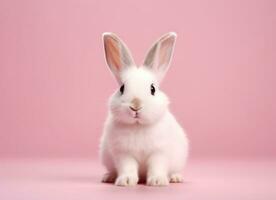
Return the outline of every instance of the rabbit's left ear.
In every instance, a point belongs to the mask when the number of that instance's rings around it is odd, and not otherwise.
[[[146,56],[146,57],[144,61],[143,66],[147,67],[154,71],[155,75],[156,74],[159,81],[160,82],[163,78],[167,71],[172,57],[174,47],[177,34],[173,32],[171,32],[164,35],[156,42],[154,44],[150,49]]]
[[[104,49],[105,51],[106,62],[113,73],[119,83],[121,83],[121,72],[126,69],[126,68],[135,66],[132,56],[125,43],[116,35],[113,33],[107,32],[103,34]]]

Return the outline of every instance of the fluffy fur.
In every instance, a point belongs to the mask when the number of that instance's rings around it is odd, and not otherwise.
[[[169,110],[168,108],[169,102],[168,97],[160,90],[159,85],[166,72],[170,62],[176,35],[172,33],[167,34],[160,38],[153,46],[148,53],[143,66],[137,67],[135,65],[129,51],[124,43],[115,35],[111,33],[105,33],[104,38],[105,50],[107,63],[113,73],[118,81],[119,85],[124,85],[124,89],[123,94],[119,89],[109,98],[109,111],[107,119],[105,123],[100,145],[100,157],[107,171],[103,178],[103,182],[113,182],[119,186],[127,186],[136,185],[139,181],[145,181],[147,185],[154,186],[162,186],[167,185],[171,182],[182,182],[182,177],[181,173],[185,164],[188,153],[188,141],[183,130]],[[133,107],[133,99],[136,99],[135,106],[135,110]],[[151,89],[154,85],[155,92],[152,94]]]

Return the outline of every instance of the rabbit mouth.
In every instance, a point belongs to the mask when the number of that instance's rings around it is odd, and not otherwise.
[[[136,119],[140,119],[140,113],[136,111],[135,111],[131,113],[132,117],[132,118]]]
[[[134,116],[132,117],[137,119],[141,118],[140,117],[138,113],[139,112],[135,112]]]

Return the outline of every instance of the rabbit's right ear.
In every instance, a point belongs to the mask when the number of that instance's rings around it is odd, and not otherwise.
[[[148,68],[154,71],[154,72],[157,76],[158,80],[161,81],[165,75],[169,67],[172,56],[176,38],[177,34],[173,32],[169,32],[156,41],[147,54],[143,65]]]
[[[133,66],[135,66],[133,59],[130,52],[127,47],[121,39],[113,33],[103,33],[103,38],[105,54],[106,61],[109,67],[113,73],[119,83],[121,83],[121,79],[120,75],[122,71],[126,68]]]

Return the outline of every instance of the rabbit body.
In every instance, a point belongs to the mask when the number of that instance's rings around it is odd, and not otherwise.
[[[134,181],[133,184],[137,183],[139,176],[143,181],[147,178],[156,178],[155,182],[151,183],[148,179],[148,184],[156,185],[161,184],[168,184],[169,181],[174,181],[173,179],[175,175],[179,175],[179,181],[181,181],[181,173],[185,164],[188,152],[188,141],[182,129],[176,121],[172,114],[168,110],[158,122],[153,125],[142,127],[138,125],[130,126],[126,126],[114,123],[112,117],[108,117],[101,143],[101,158],[103,163],[106,167],[111,176],[116,176],[117,172],[116,169],[116,164],[120,166],[120,159],[124,159],[125,156],[131,160],[127,162],[134,162],[137,167],[137,171],[131,172],[127,178],[133,177]],[[147,168],[152,161],[154,166],[155,164],[156,171],[147,174]],[[131,184],[126,182],[117,182],[118,185]]]

